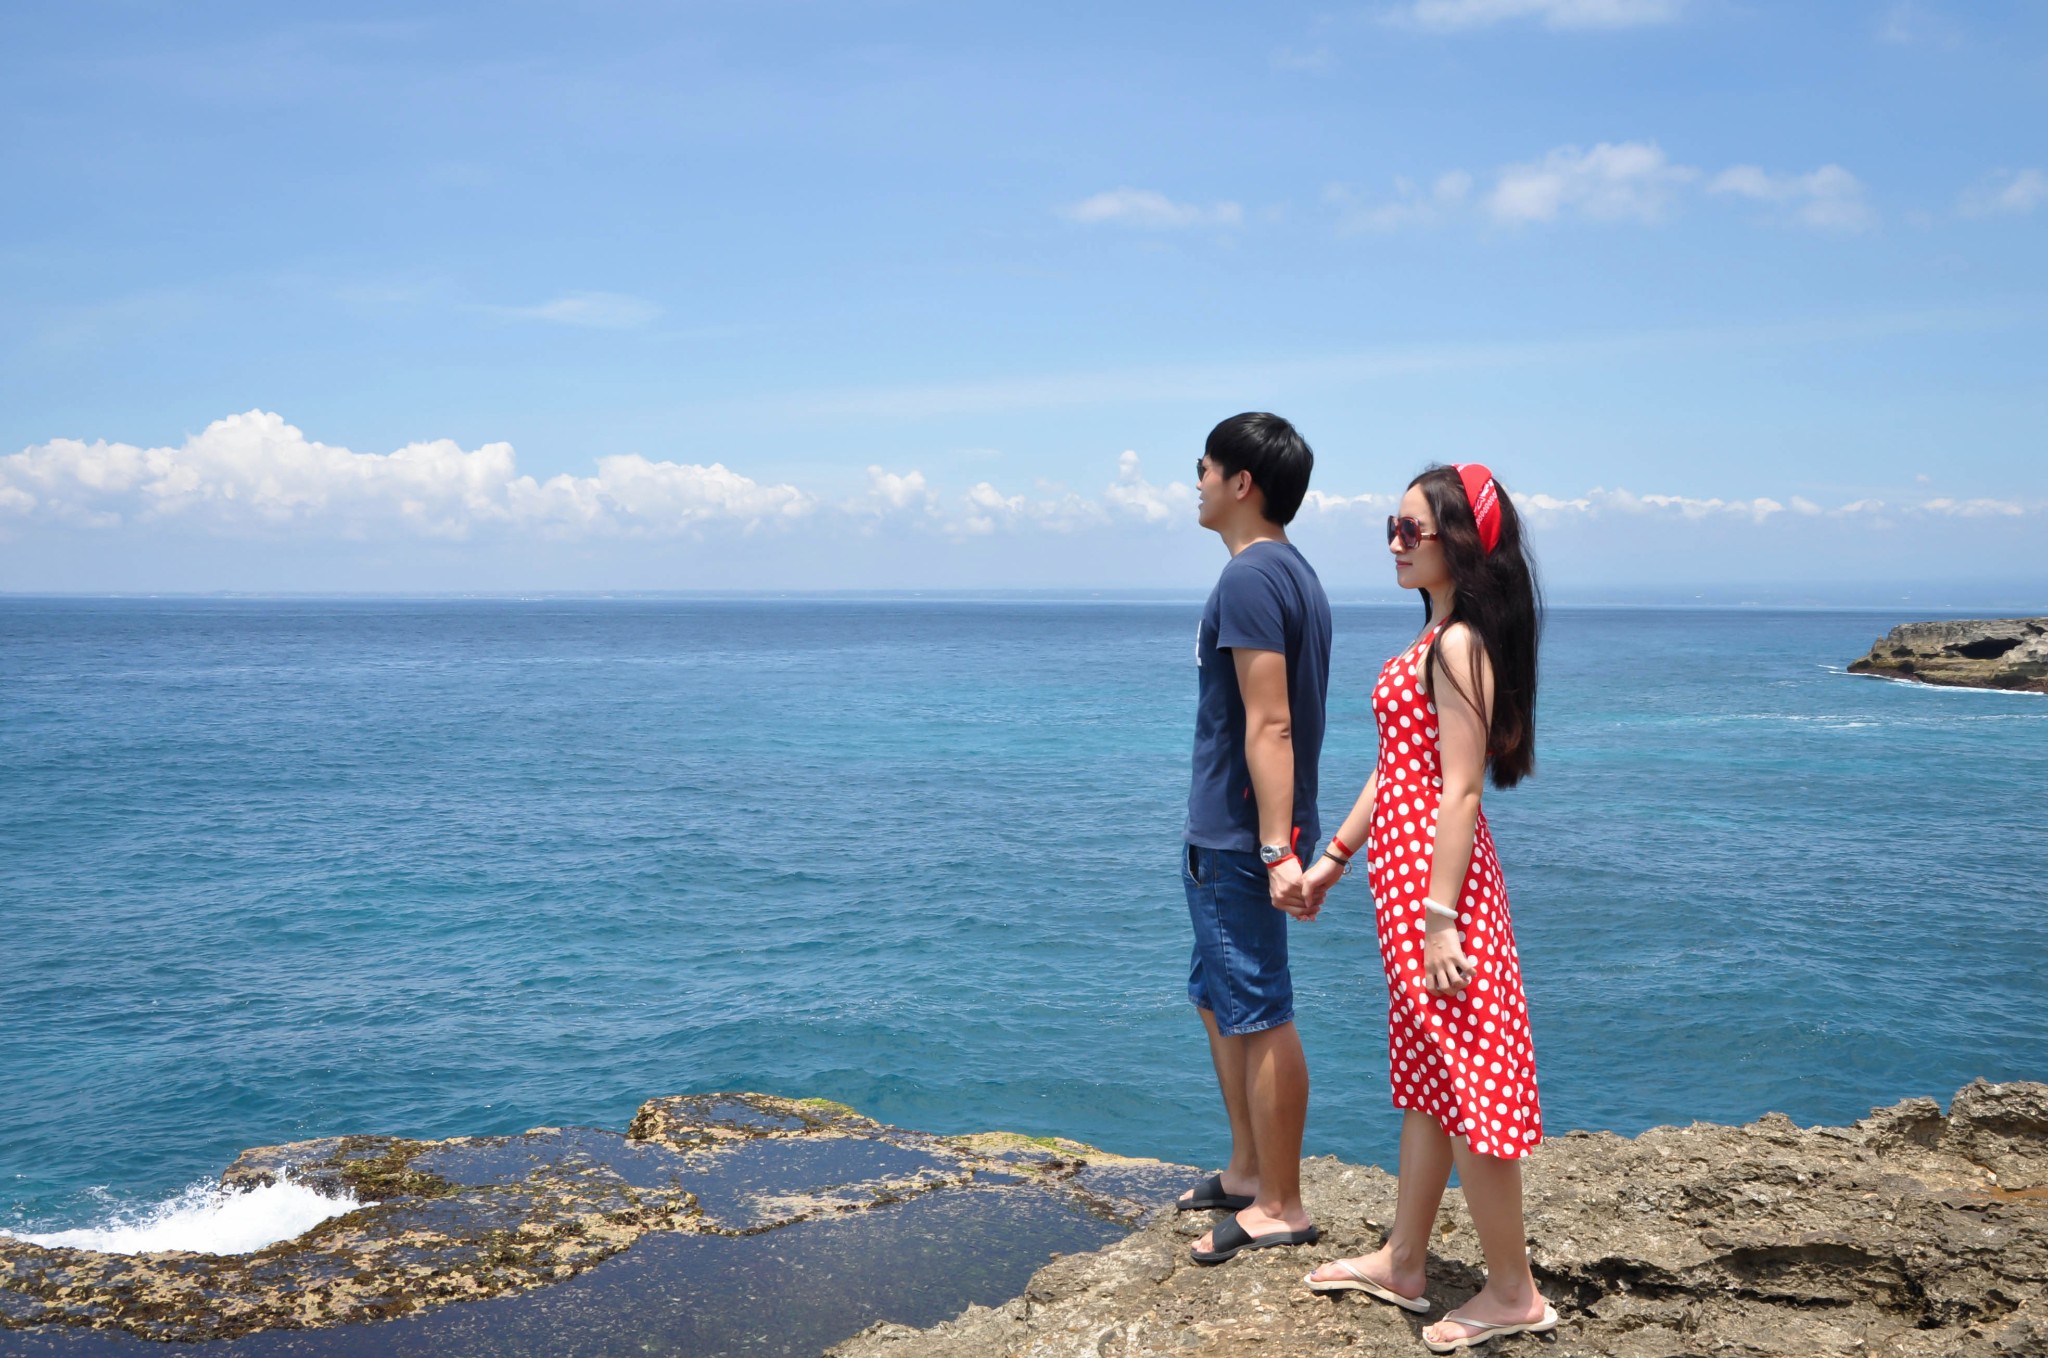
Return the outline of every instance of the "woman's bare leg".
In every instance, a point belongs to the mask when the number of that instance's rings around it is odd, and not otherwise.
[[[1491,1323],[1528,1323],[1541,1319],[1547,1304],[1538,1291],[1529,1264],[1524,1223],[1520,1161],[1473,1152],[1461,1137],[1452,1146],[1460,1183],[1483,1249],[1487,1278],[1481,1291],[1456,1310],[1462,1316]],[[1425,1329],[1425,1336],[1437,1342],[1448,1342],[1474,1332],[1448,1318]]]
[[[1411,1110],[1404,1114],[1399,1161],[1396,1217],[1385,1244],[1368,1256],[1340,1261],[1400,1295],[1413,1298],[1422,1294],[1426,1284],[1427,1250],[1453,1163],[1453,1142],[1439,1123],[1429,1115]],[[1344,1278],[1343,1270],[1325,1263],[1310,1276],[1322,1281]]]

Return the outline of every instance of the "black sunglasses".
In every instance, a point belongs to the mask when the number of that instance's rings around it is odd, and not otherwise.
[[[1403,550],[1414,550],[1423,540],[1436,540],[1440,538],[1440,533],[1424,531],[1421,522],[1411,517],[1390,515],[1387,519],[1387,539],[1390,544],[1398,540]]]

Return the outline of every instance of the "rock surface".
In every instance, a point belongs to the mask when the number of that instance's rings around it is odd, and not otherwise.
[[[418,1141],[368,1135],[336,1138],[247,1151],[222,1176],[228,1187],[250,1187],[287,1179],[366,1204],[298,1237],[243,1256],[170,1252],[130,1255],[48,1247],[0,1235],[0,1353],[10,1331],[112,1330],[151,1340],[231,1339],[267,1330],[309,1330],[409,1316],[447,1303],[505,1296],[574,1278],[651,1234],[748,1239],[800,1223],[872,1215],[946,1196],[973,1197],[991,1222],[1051,1215],[1086,1225],[1064,1236],[1089,1248],[1130,1228],[1189,1174],[1184,1168],[1116,1157],[1071,1142],[992,1135],[946,1138],[886,1127],[837,1104],[736,1094],[661,1098],[643,1104],[626,1135],[591,1129],[537,1129],[521,1136]],[[1043,1244],[990,1300],[1017,1285],[1046,1253]]]
[[[1976,1084],[1958,1093],[1947,1117],[1932,1099],[1912,1099],[1845,1128],[1799,1128],[1778,1113],[1741,1127],[1656,1128],[1633,1139],[1576,1132],[1550,1141],[1526,1165],[1527,1216],[1535,1275],[1564,1320],[1554,1338],[1505,1339],[1486,1351],[1649,1358],[1699,1354],[1887,1356],[1891,1358],[2011,1358],[2048,1353],[2048,1084]],[[1382,1171],[1319,1158],[1304,1163],[1304,1197],[1325,1234],[1319,1247],[1255,1251],[1214,1269],[1192,1264],[1186,1248],[1210,1218],[1167,1216],[1100,1252],[1063,1258],[1039,1271],[1022,1297],[924,1331],[880,1324],[830,1351],[831,1358],[964,1358],[1159,1355],[1416,1355],[1420,1328],[1473,1293],[1481,1281],[1479,1245],[1456,1193],[1448,1194],[1433,1253],[1429,1291],[1438,1309],[1420,1318],[1355,1295],[1314,1296],[1300,1282],[1314,1262],[1375,1249],[1395,1208],[1395,1181]]]
[[[2048,693],[2048,617],[1909,623],[1893,628],[1887,636],[1874,643],[1868,655],[1848,665],[1849,672],[1915,680],[1932,684],[2030,691]]]

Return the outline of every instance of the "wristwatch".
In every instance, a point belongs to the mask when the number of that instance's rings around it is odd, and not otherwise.
[[[1262,863],[1270,867],[1294,855],[1294,851],[1290,845],[1261,845],[1258,852]]]

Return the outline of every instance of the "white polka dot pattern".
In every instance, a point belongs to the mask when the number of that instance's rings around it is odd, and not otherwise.
[[[1525,997],[1503,879],[1483,811],[1477,823],[1472,860],[1456,902],[1464,951],[1479,963],[1476,978],[1455,998],[1436,998],[1423,989],[1422,959],[1425,913],[1442,782],[1435,707],[1420,690],[1421,656],[1439,629],[1431,628],[1407,651],[1389,661],[1377,680],[1372,705],[1380,733],[1378,781],[1365,853],[1389,991],[1390,1080],[1395,1107],[1425,1112],[1478,1153],[1516,1160],[1541,1142],[1540,1106]]]

